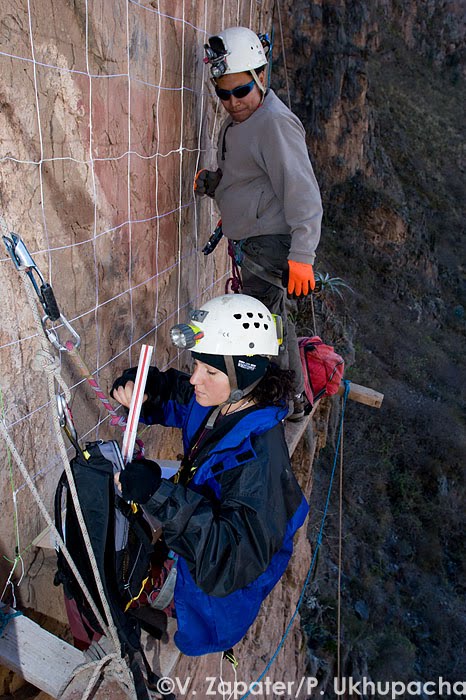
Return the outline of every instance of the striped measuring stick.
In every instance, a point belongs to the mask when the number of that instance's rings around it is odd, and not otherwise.
[[[153,350],[153,346],[146,345],[142,345],[139,360],[134,389],[131,400],[126,427],[123,438],[122,452],[123,460],[125,464],[132,460],[136,438],[139,419],[144,395],[144,391]]]

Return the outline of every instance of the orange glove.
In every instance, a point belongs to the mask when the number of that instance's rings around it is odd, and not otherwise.
[[[298,262],[292,260],[288,260],[289,272],[287,289],[289,294],[301,295],[305,296],[315,289],[315,279],[312,265],[310,264]]]
[[[206,195],[213,198],[217,187],[222,177],[222,171],[219,167],[216,172],[204,168],[196,173],[193,184],[195,194],[199,196]]]

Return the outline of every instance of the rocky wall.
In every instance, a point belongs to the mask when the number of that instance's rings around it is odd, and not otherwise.
[[[23,238],[45,280],[52,285],[60,310],[81,338],[80,354],[105,393],[124,368],[136,364],[142,342],[154,345],[156,365],[186,367],[186,357],[178,357],[167,341],[168,329],[205,299],[223,292],[227,271],[226,247],[224,242],[208,259],[200,251],[219,218],[211,201],[195,201],[191,184],[197,168],[215,164],[215,144],[221,116],[203,61],[202,46],[207,36],[228,25],[245,24],[259,31],[270,30],[272,1],[242,0],[140,0],[92,0],[4,0],[0,9],[0,212],[3,234],[14,232]],[[36,325],[20,276],[2,245],[0,279],[3,307],[0,322],[0,394],[2,418],[49,512],[62,465],[52,424],[50,399],[42,363],[35,363],[42,332]],[[31,544],[46,525],[2,439],[0,481],[0,590],[3,598],[59,616],[61,593],[51,595],[50,572],[44,562],[44,552]],[[71,408],[79,434],[85,439],[120,438],[121,432],[109,425],[108,416],[67,352],[56,352],[50,343],[50,352],[60,360],[62,375],[71,388]],[[164,433],[164,440],[155,429],[144,435],[148,454],[164,458],[176,457],[179,447],[177,435]],[[57,323],[60,342],[70,339],[66,330]]]

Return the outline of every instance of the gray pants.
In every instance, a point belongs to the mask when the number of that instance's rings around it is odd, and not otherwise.
[[[280,315],[283,321],[284,335],[283,344],[277,362],[282,369],[290,369],[295,373],[294,388],[296,394],[300,394],[304,389],[304,384],[294,319],[297,311],[297,304],[296,300],[288,298],[287,289],[280,283],[282,272],[288,268],[287,259],[291,242],[291,235],[264,235],[243,240],[235,246],[240,254],[243,253],[245,257],[241,265],[241,274],[243,282],[243,293],[251,296],[259,300],[268,308],[271,313]],[[247,268],[248,259],[276,278],[276,283],[262,278]]]

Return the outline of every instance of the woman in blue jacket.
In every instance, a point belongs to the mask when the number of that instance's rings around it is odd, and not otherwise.
[[[149,370],[141,418],[146,423],[182,428],[184,455],[179,471],[172,480],[162,479],[158,465],[148,460],[130,462],[117,478],[124,499],[140,503],[161,524],[165,544],[178,555],[178,569],[174,599],[178,626],[174,641],[183,653],[194,656],[229,649],[241,639],[257,616],[262,602],[284,573],[292,552],[293,535],[305,520],[309,508],[292,472],[283,426],[292,390],[292,373],[280,369],[269,360],[279,352],[279,322],[260,301],[245,295],[227,295],[207,301],[201,309],[191,313],[189,323],[171,328],[172,342],[177,346],[191,349],[195,368],[191,376],[174,369],[163,372],[154,367]],[[113,385],[112,396],[127,408],[130,404],[136,369],[127,370]]]

